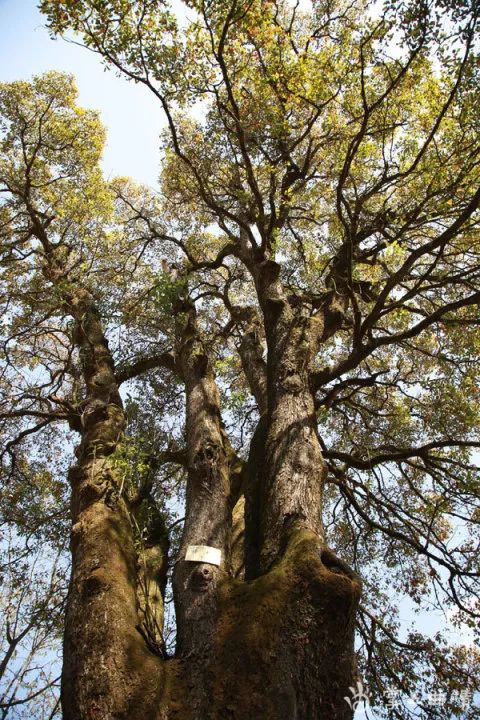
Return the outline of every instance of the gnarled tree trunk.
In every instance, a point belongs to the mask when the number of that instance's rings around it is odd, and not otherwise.
[[[88,391],[77,464],[72,470],[72,546],[73,568],[66,622],[62,701],[66,720],[113,718],[192,720],[328,720],[348,720],[353,714],[344,698],[354,681],[354,623],[361,581],[326,545],[321,517],[324,471],[309,380],[312,361],[322,334],[322,317],[301,306],[291,306],[278,281],[278,267],[270,263],[261,267],[256,280],[268,343],[268,364],[263,363],[257,337],[248,334],[240,351],[251,375],[261,373],[251,385],[264,409],[240,483],[238,465],[221,422],[220,398],[207,348],[197,325],[195,306],[186,298],[177,304],[176,368],[185,383],[188,472],[185,528],[173,574],[178,636],[176,659],[165,659],[145,632],[146,619],[138,589],[138,566],[129,509],[120,494],[114,454],[123,432],[124,419],[111,359],[95,308],[81,295],[78,312],[72,305]],[[189,545],[206,545],[221,551],[220,566],[184,559]],[[162,584],[154,559],[149,571]],[[244,545],[245,579],[239,550]]]
[[[88,292],[81,289],[65,300],[75,321],[76,342],[79,348],[87,393],[80,429],[82,439],[77,451],[77,463],[71,470],[69,475],[72,491],[72,573],[67,602],[64,643],[64,659],[62,679],[62,707],[65,720],[144,718],[158,698],[162,685],[162,675],[159,661],[149,648],[138,629],[141,620],[137,595],[137,561],[131,515],[126,501],[121,495],[121,479],[116,461],[116,453],[122,440],[125,422],[122,405],[113,373],[113,363],[96,309]]]
[[[124,439],[125,415],[114,372],[114,364],[93,297],[88,290],[76,284],[66,283],[62,257],[49,241],[45,230],[32,210],[32,220],[35,232],[44,249],[44,275],[59,295],[64,308],[74,321],[74,342],[79,354],[85,391],[81,417],[72,418],[72,426],[80,433],[81,441],[76,450],[77,461],[68,474],[71,487],[71,540],[72,568],[66,608],[61,696],[64,720],[134,720],[149,717],[153,707],[161,707],[160,697],[165,687],[165,677],[158,653],[162,648],[153,646],[148,627],[162,622],[165,559],[163,538],[152,532],[147,553],[155,556],[153,571],[150,562],[140,563],[134,541],[133,510],[122,492],[123,482],[118,461]],[[146,596],[153,583],[158,585],[155,606]]]

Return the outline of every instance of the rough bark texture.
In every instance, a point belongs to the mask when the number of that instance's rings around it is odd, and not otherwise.
[[[33,232],[43,250],[43,275],[61,301],[64,310],[74,321],[74,344],[79,354],[84,384],[84,396],[80,418],[75,418],[71,426],[80,432],[81,441],[76,451],[77,461],[68,474],[71,487],[71,540],[72,568],[66,607],[61,692],[63,720],[139,720],[151,716],[152,708],[161,707],[160,696],[167,688],[159,657],[152,651],[139,630],[143,619],[137,596],[138,566],[130,508],[122,494],[116,454],[122,442],[125,426],[125,416],[114,372],[114,365],[94,298],[87,288],[69,280],[61,247],[50,242],[45,226],[32,205],[27,204]]]
[[[240,348],[253,394],[264,411],[252,441],[249,461],[243,466],[233,452],[222,426],[219,394],[211,364],[197,324],[195,306],[186,298],[176,306],[177,333],[175,368],[184,381],[186,394],[187,486],[185,526],[173,578],[177,617],[177,659],[165,660],[161,634],[166,549],[161,526],[154,523],[142,553],[135,548],[131,512],[120,492],[114,455],[123,435],[125,421],[111,358],[92,299],[83,290],[70,299],[87,391],[77,465],[71,470],[72,498],[72,574],[66,621],[62,698],[65,720],[129,718],[167,720],[348,720],[353,714],[344,699],[355,677],[353,644],[355,614],[360,592],[360,579],[325,546],[321,518],[324,471],[309,380],[312,360],[322,329],[322,321],[305,306],[292,304],[283,294],[274,262],[263,265],[255,280],[266,326],[269,360],[267,369],[262,358],[258,334],[251,327]],[[221,567],[184,561],[188,545],[210,545],[222,551]]]
[[[353,715],[344,698],[348,693],[348,685],[353,674],[353,642],[355,611],[360,592],[360,584],[357,577],[352,574],[327,551],[322,552],[316,534],[297,526],[291,528],[283,557],[269,572],[250,583],[228,583],[223,585],[212,675],[216,678],[211,719],[245,720],[249,718],[276,720],[346,720]]]
[[[128,514],[122,501],[113,509],[104,502],[104,494],[113,483],[109,470],[103,459],[81,462],[70,474],[74,499],[72,539],[72,574],[66,612],[64,647],[64,662],[62,678],[62,703],[65,720],[125,718],[143,718],[154,697],[159,694],[161,677],[157,659],[150,651],[136,627],[139,621],[137,610],[135,564],[136,560]]]
[[[177,626],[177,656],[188,659],[186,675],[190,693],[190,706],[195,717],[204,717],[209,699],[209,685],[208,668],[215,632],[218,586],[221,580],[227,577],[231,538],[231,515],[229,469],[229,448],[221,423],[219,394],[209,359],[197,327],[195,307],[188,299],[176,306],[177,328],[177,365],[185,383],[186,403],[186,427],[188,472],[184,529],[173,577]],[[221,566],[184,560],[189,545],[205,545],[221,550]]]
[[[256,400],[260,416],[265,414],[268,408],[267,393],[267,365],[263,357],[264,353],[260,338],[261,327],[259,319],[255,313],[243,336],[239,346],[239,352],[244,372],[252,392]]]
[[[283,545],[284,537],[291,524],[299,520],[323,539],[321,512],[325,471],[317,431],[314,400],[310,386],[310,370],[323,329],[321,319],[311,313],[311,307],[306,303],[293,304],[286,298],[279,279],[280,266],[268,259],[256,266],[254,275],[259,299],[264,315],[268,349],[267,391],[268,415],[265,443],[265,471],[261,480],[260,567],[265,572],[276,558]]]
[[[62,695],[63,714],[66,720],[125,718],[143,718],[153,699],[160,692],[161,678],[158,660],[149,649],[137,628],[139,621],[137,595],[136,555],[131,518],[124,498],[120,496],[120,482],[115,461],[115,453],[122,438],[125,423],[121,401],[114,378],[112,360],[92,298],[87,291],[81,289],[66,299],[75,322],[76,341],[80,352],[87,394],[82,420],[82,440],[77,452],[78,462],[69,472],[72,491],[72,574],[68,596],[65,626]]]

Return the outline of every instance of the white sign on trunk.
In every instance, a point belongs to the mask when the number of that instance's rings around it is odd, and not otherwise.
[[[210,546],[202,545],[190,545],[187,549],[185,557],[186,561],[207,563],[218,566],[221,564],[221,550]]]

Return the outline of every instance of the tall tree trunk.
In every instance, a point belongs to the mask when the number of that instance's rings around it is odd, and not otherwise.
[[[72,572],[66,610],[62,683],[62,707],[65,720],[146,718],[160,690],[161,676],[159,660],[151,651],[137,628],[139,621],[137,595],[136,553],[134,545],[132,523],[127,505],[120,493],[121,481],[115,455],[123,436],[125,421],[121,401],[115,381],[112,360],[98,315],[89,292],[79,290],[65,301],[75,321],[76,344],[79,348],[87,393],[82,419],[82,439],[77,452],[77,463],[71,470],[69,475],[72,491]]]
[[[211,700],[211,685],[208,673],[216,627],[219,583],[228,577],[231,539],[232,511],[230,493],[229,445],[222,427],[220,412],[220,398],[209,356],[204,346],[197,324],[194,304],[189,299],[178,302],[175,308],[177,323],[177,366],[185,384],[186,402],[186,433],[188,473],[186,495],[185,523],[173,579],[177,628],[177,656],[189,660],[185,666],[187,682],[190,691],[189,704],[194,718],[206,718]],[[185,556],[190,546],[207,546],[221,552],[220,564],[186,561]]]
[[[317,534],[320,541],[324,540],[322,521],[323,492],[325,477],[325,468],[318,437],[314,401],[310,386],[310,372],[322,331],[322,322],[312,313],[308,302],[294,306],[286,297],[279,279],[280,266],[272,260],[261,263],[256,270],[257,291],[264,315],[268,352],[267,375],[267,429],[265,441],[265,472],[263,478],[261,560],[262,571],[266,571],[275,560],[283,545],[284,534],[292,523],[299,522]]]
[[[279,279],[279,265],[268,260],[253,266],[253,274],[263,315],[268,348],[267,379],[267,411],[254,436],[249,460],[250,488],[247,494],[246,535],[253,530],[257,535],[246,539],[246,570],[250,583],[224,585],[217,636],[218,712],[213,717],[221,717],[220,708],[228,708],[231,718],[263,717],[268,719],[317,720],[345,720],[353,715],[345,699],[355,678],[354,653],[354,623],[360,592],[360,581],[357,575],[327,547],[322,521],[325,470],[318,436],[313,395],[310,386],[312,364],[324,331],[324,318],[307,303],[294,305],[284,292]],[[253,519],[248,513],[248,506],[255,509]]]
[[[309,386],[310,366],[322,333],[322,322],[303,307],[292,307],[283,295],[275,265],[269,264],[257,283],[265,319],[269,356],[266,399],[262,398],[265,412],[255,433],[247,467],[245,525],[245,553],[247,581],[235,577],[236,569],[184,562],[188,544],[210,544],[222,549],[227,558],[232,525],[237,538],[241,528],[238,505],[230,516],[228,445],[220,420],[219,397],[206,349],[200,340],[193,306],[185,305],[181,310],[182,324],[177,354],[186,386],[189,466],[186,524],[174,580],[179,636],[178,650],[188,691],[188,705],[192,720],[246,720],[254,717],[266,720],[348,720],[353,714],[345,699],[354,680],[354,622],[360,591],[360,579],[326,546],[321,517],[325,472],[317,433],[313,397]],[[251,378],[259,354],[252,336],[242,343]],[[259,395],[266,382],[260,377],[250,382],[253,392]]]
[[[44,255],[43,274],[61,300],[64,309],[74,320],[74,343],[79,353],[85,389],[82,417],[76,428],[82,439],[76,450],[77,461],[68,474],[71,487],[71,544],[72,566],[66,609],[64,636],[61,699],[64,720],[144,720],[157,708],[164,683],[163,664],[140,633],[142,617],[139,613],[137,559],[130,510],[122,493],[122,484],[117,455],[123,439],[125,419],[122,403],[115,377],[113,361],[93,297],[89,291],[77,283],[67,282],[61,246],[50,243],[46,230],[33,207],[28,205],[33,231],[43,247]]]
[[[269,353],[265,410],[254,438],[247,468],[246,496],[258,512],[245,523],[247,582],[243,578],[238,549],[232,548],[232,531],[237,542],[243,533],[241,492],[232,451],[221,422],[219,394],[209,357],[197,325],[194,305],[185,300],[177,309],[176,367],[185,381],[188,469],[186,522],[173,577],[178,633],[177,660],[161,660],[161,646],[148,631],[153,619],[145,614],[146,593],[138,592],[138,571],[130,512],[120,492],[121,481],[115,459],[125,422],[109,350],[91,297],[84,290],[69,299],[87,390],[77,465],[70,472],[72,487],[72,575],[66,620],[62,699],[65,720],[119,719],[158,720],[248,720],[348,720],[353,714],[344,699],[353,680],[353,629],[360,588],[359,578],[326,547],[321,518],[324,475],[312,395],[308,384],[310,360],[321,329],[304,309],[292,307],[277,288],[259,279]],[[221,565],[184,560],[189,545],[207,545],[221,551]],[[162,558],[154,553],[144,576],[161,589]],[[162,607],[153,607],[154,623],[160,624]],[[249,338],[247,351],[258,359],[258,351]],[[261,377],[255,385],[257,394],[266,386]]]

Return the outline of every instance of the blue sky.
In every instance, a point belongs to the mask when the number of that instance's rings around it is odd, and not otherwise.
[[[102,120],[108,130],[108,142],[104,155],[104,167],[107,176],[128,175],[138,181],[154,186],[157,182],[159,162],[159,134],[164,123],[158,101],[143,88],[116,76],[110,71],[105,71],[98,56],[80,47],[62,40],[52,40],[44,26],[44,19],[37,9],[37,0],[0,0],[0,81],[28,79],[34,74],[54,69],[67,71],[75,75],[79,90],[79,104],[100,110]]]

